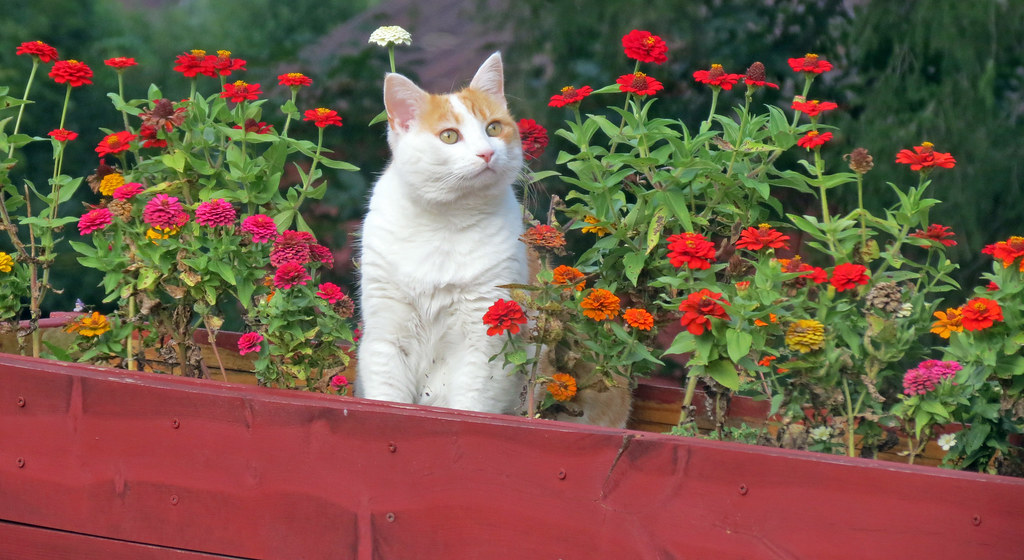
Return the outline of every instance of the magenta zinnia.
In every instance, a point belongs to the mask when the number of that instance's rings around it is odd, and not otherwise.
[[[154,227],[165,229],[171,229],[180,227],[186,223],[189,218],[178,198],[163,194],[157,194],[154,198],[149,201],[144,208],[143,217],[144,222]]]
[[[237,215],[235,210],[231,204],[223,199],[217,199],[200,203],[196,209],[196,222],[202,225],[210,227],[219,227],[232,225]]]
[[[951,379],[962,369],[962,365],[956,361],[924,360],[917,367],[907,371],[903,379],[904,395],[923,395],[934,390],[944,380]]]
[[[277,236],[270,252],[270,261],[273,266],[280,266],[285,263],[292,262],[303,264],[310,262],[312,258],[311,247],[317,244],[314,236],[307,232],[292,230],[287,230]]]
[[[262,349],[260,344],[265,338],[257,332],[250,332],[242,335],[239,339],[237,344],[240,356],[252,352],[258,352]]]
[[[488,326],[487,332],[488,336],[492,336],[499,335],[507,331],[511,334],[515,334],[519,332],[521,324],[525,324],[527,319],[520,305],[514,301],[506,301],[503,299],[498,299],[487,311],[483,317],[483,323]]]
[[[305,285],[307,281],[311,279],[304,266],[297,262],[285,262],[276,269],[273,280],[275,288],[282,289],[289,289],[297,285]]]
[[[112,213],[107,207],[94,209],[81,216],[78,223],[79,230],[81,235],[86,235],[95,231],[101,230],[108,226],[112,221]]]
[[[141,193],[144,189],[142,185],[136,182],[132,182],[130,183],[125,183],[115,189],[112,193],[112,198],[119,200],[127,200]]]
[[[331,304],[334,304],[346,297],[339,286],[331,282],[324,282],[319,285],[316,295],[317,296]]]
[[[264,214],[256,214],[245,218],[242,222],[241,228],[243,232],[250,234],[254,243],[266,243],[277,237],[278,233],[277,227],[272,218]]]

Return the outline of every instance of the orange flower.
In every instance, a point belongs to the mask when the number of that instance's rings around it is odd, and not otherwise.
[[[1012,236],[1006,240],[988,245],[983,248],[982,253],[993,256],[996,260],[1001,260],[1004,268],[1009,268],[1017,258],[1024,257],[1024,236]],[[1024,272],[1024,258],[1021,258],[1020,270]]]
[[[754,325],[760,327],[766,326],[771,323],[777,323],[777,315],[773,313],[769,313],[769,321],[767,322],[761,319],[754,319]]]
[[[77,331],[81,336],[91,337],[100,335],[110,330],[110,326],[106,316],[95,311],[90,315],[83,315],[65,327],[65,331],[70,333]]]
[[[583,291],[586,282],[581,281],[584,277],[583,273],[576,268],[564,265],[560,265],[552,270],[553,276],[552,284],[561,285],[575,284],[576,291]]]
[[[562,373],[557,373],[552,376],[552,380],[546,384],[547,391],[552,395],[555,400],[562,402],[572,399],[577,394],[577,384],[575,378],[568,374]]]
[[[589,226],[585,226],[580,230],[584,233],[595,233],[599,238],[611,232],[609,230],[603,227],[595,225],[591,225]],[[595,216],[587,215],[582,219],[589,224],[596,224],[600,221]]]
[[[649,331],[653,326],[653,316],[646,310],[638,308],[629,308],[623,314],[623,318],[627,324],[640,330],[645,330]]]
[[[933,324],[929,332],[934,333],[945,339],[949,339],[952,332],[962,332],[964,328],[962,323],[961,308],[947,308],[946,312],[940,311],[934,311],[933,316],[938,319]]]
[[[762,358],[758,361],[758,365],[768,367],[770,367],[773,361],[777,359],[777,357],[772,355],[767,355]]]
[[[544,224],[540,224],[530,228],[519,238],[526,244],[534,247],[550,249],[557,251],[561,250],[566,246],[566,241],[562,232],[552,226]]]
[[[580,304],[585,316],[596,321],[602,321],[608,319],[615,318],[620,312],[620,299],[608,290],[595,288],[582,300]]]

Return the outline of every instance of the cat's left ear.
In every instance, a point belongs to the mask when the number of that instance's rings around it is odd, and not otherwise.
[[[503,80],[503,66],[500,52],[495,52],[487,58],[477,71],[468,87],[488,93],[505,103]]]

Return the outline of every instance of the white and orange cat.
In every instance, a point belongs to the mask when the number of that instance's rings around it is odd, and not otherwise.
[[[481,65],[467,88],[453,94],[428,94],[405,76],[388,73],[383,85],[392,160],[374,186],[361,236],[361,303],[363,335],[359,345],[357,395],[365,398],[500,413],[520,411],[526,384],[522,375],[510,375],[502,366],[503,359],[489,360],[502,349],[503,337],[489,337],[481,318],[498,298],[510,299],[508,290],[498,286],[529,281],[526,248],[519,238],[523,231],[523,214],[512,186],[524,167],[518,125],[507,112],[501,56],[496,52]]]

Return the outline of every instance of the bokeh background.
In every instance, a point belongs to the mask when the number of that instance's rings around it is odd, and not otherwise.
[[[140,64],[128,72],[126,98],[144,98],[149,83],[157,84],[172,99],[188,96],[188,82],[172,70],[174,57],[189,49],[228,50],[249,64],[241,79],[262,85],[274,108],[288,98],[288,89],[276,87],[276,75],[297,70],[314,79],[314,86],[300,94],[299,110],[323,106],[339,111],[345,126],[331,129],[326,139],[336,156],[360,167],[358,174],[325,170],[329,194],[305,212],[319,239],[337,252],[334,281],[352,285],[352,239],[373,181],[388,162],[383,125],[367,126],[382,107],[380,88],[388,64],[386,50],[366,43],[370,33],[380,25],[400,25],[412,33],[414,45],[396,50],[398,70],[435,92],[463,87],[485,56],[498,49],[503,52],[510,106],[518,118],[533,118],[549,130],[552,143],[533,169],[554,169],[560,139],[553,133],[569,115],[546,104],[564,85],[603,87],[634,68],[621,51],[620,37],[632,29],[647,29],[669,42],[669,59],[654,76],[666,84],[654,111],[693,126],[707,116],[710,92],[692,79],[693,72],[720,62],[728,72],[741,73],[754,61],[762,61],[781,90],[759,94],[759,101],[787,107],[804,78],[790,71],[785,59],[816,52],[835,64],[835,70],[816,80],[811,97],[838,102],[840,108],[826,119],[841,130],[824,153],[832,170],[844,165],[842,155],[859,146],[869,148],[877,166],[865,179],[866,206],[876,213],[896,202],[886,181],[914,185],[917,176],[893,161],[897,150],[929,141],[958,160],[955,170],[937,172],[931,195],[945,202],[931,212],[932,221],[953,227],[958,244],[947,252],[961,267],[958,277],[966,290],[992,262],[978,254],[984,245],[1024,233],[1024,3],[1016,0],[654,0],[633,3],[620,0],[347,0],[339,3],[320,0],[36,0],[30,3],[4,0],[0,26],[0,83],[20,97],[32,60],[14,55],[22,41],[42,40],[57,48],[62,57],[86,61],[95,71],[94,85],[75,89],[66,127],[81,134],[65,159],[64,172],[73,176],[91,174],[96,165],[94,145],[119,119],[105,93],[116,90],[116,76],[101,61],[116,56],[134,57]],[[64,294],[49,296],[47,310],[68,310],[77,298],[96,305],[103,294],[65,244],[52,281]],[[65,90],[44,76],[36,82],[22,131],[41,138],[56,126]],[[49,142],[38,142],[19,153],[20,164],[12,174],[44,185],[52,168]],[[830,193],[830,200],[842,211],[856,203],[852,191]],[[77,216],[92,195],[85,189],[62,212]],[[742,102],[742,92],[722,93],[720,113]],[[547,193],[562,194],[567,188],[555,178],[541,185]],[[601,111],[605,100],[592,96],[583,106],[584,113]],[[268,109],[264,117],[275,124],[284,121]],[[9,240],[0,239],[0,250],[8,250]]]

